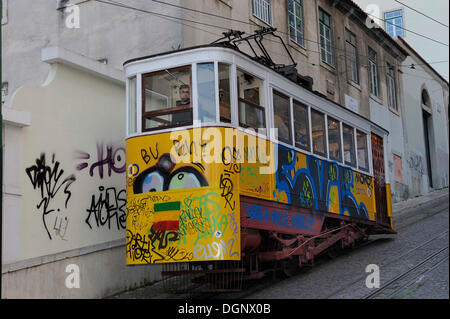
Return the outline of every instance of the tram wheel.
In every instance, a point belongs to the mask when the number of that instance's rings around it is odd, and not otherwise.
[[[281,261],[281,269],[283,274],[288,277],[291,277],[298,273],[299,268],[298,265],[298,259],[296,258],[289,258]]]
[[[328,249],[327,254],[328,258],[330,259],[334,259],[339,256],[340,250],[340,246],[339,246],[335,244]]]

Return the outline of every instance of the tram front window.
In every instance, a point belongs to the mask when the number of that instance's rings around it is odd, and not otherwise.
[[[214,63],[201,63],[197,65],[198,96],[198,114],[199,118],[202,123],[212,122],[216,122],[216,112],[215,89],[215,82]]]
[[[142,126],[142,130],[145,131],[192,124],[191,86],[191,69],[189,65],[186,67],[175,68],[156,72],[143,76],[143,88],[146,92],[143,95],[143,106],[142,115],[143,119]]]

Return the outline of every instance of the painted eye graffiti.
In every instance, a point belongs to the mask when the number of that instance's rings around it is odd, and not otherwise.
[[[155,171],[148,174],[147,174],[142,182],[141,191],[142,193],[151,192],[162,191],[163,189],[164,182],[164,178],[159,172]]]
[[[193,172],[190,170],[185,170],[191,167],[185,167],[187,168],[182,168],[174,172],[170,177],[167,187],[168,190],[180,189],[191,188],[195,188],[204,186],[208,185],[204,177],[197,172]]]
[[[202,187],[204,186],[208,186],[208,183],[203,175],[194,168],[188,166],[179,168],[171,173],[169,172],[173,169],[174,165],[170,160],[169,154],[163,154],[156,165],[142,172],[135,180],[133,186],[134,194],[171,190]]]

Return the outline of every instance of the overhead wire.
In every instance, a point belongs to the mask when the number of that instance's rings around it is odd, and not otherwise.
[[[397,25],[385,19],[380,18],[368,13],[365,13],[369,16],[373,18],[377,19],[393,26],[395,26],[411,33],[429,40],[437,43],[448,47],[450,45],[424,35]]]
[[[229,28],[212,24],[169,15],[130,6],[114,0],[85,0],[80,2],[81,3],[91,1],[95,1],[100,3],[107,4],[141,12],[149,14],[177,23],[208,33],[212,35],[221,37],[223,35],[203,29],[181,22],[182,21],[193,23],[224,30],[230,30]],[[199,13],[246,24],[253,26],[260,26],[248,22],[221,16],[201,11],[172,4],[157,0],[151,0],[154,2],[168,5],[186,10],[197,13]],[[399,67],[403,66],[407,67],[411,67],[414,65],[426,65],[426,63],[421,64],[396,65]],[[321,54],[321,52],[301,47],[306,51],[314,53]],[[271,53],[288,58],[287,55],[274,52],[273,50],[269,50]],[[338,57],[343,57],[351,61],[356,61],[345,55],[338,55]],[[434,62],[430,62],[427,64],[450,62],[448,61],[436,61]],[[378,65],[377,63],[376,68],[384,68],[389,67],[386,65]],[[314,66],[318,65],[317,63],[302,61],[304,63],[310,64]],[[359,57],[368,58],[368,56],[361,54],[357,54]],[[267,38],[266,40],[279,44],[279,42]],[[307,41],[313,42],[320,45],[320,42],[304,39]],[[303,53],[291,45],[291,48],[300,53]],[[345,53],[345,49],[334,47],[334,49],[344,51]],[[277,32],[288,35],[290,34],[282,31],[277,31]],[[359,65],[362,67],[368,68],[370,65]],[[348,71],[346,70],[341,72],[344,73]]]
[[[215,14],[198,10],[177,5],[158,0],[151,0],[154,2],[174,7],[189,11],[206,15],[223,19],[228,20],[233,22],[237,22],[248,25],[252,26],[256,25],[247,21],[244,21]],[[302,36],[303,40],[318,44],[320,44],[320,42],[308,39],[307,39],[303,37]],[[320,54],[321,52],[301,47],[305,50],[309,52],[316,53]],[[289,32],[284,32],[280,30],[277,30],[277,32],[290,36]],[[345,53],[345,49],[338,48],[334,46],[332,46],[332,48],[337,50],[344,51]],[[361,54],[357,54],[359,57],[368,58],[368,56]],[[437,61],[439,62],[432,62],[428,64],[437,63],[441,63],[441,61]],[[296,49],[291,46],[296,51],[301,53],[301,51]],[[383,68],[388,66],[381,66],[377,65],[377,67],[381,67]],[[442,61],[445,62],[449,62],[447,61]],[[362,66],[365,67],[369,67],[367,66]],[[414,65],[418,65],[420,64],[416,64]]]
[[[449,28],[449,26],[437,20],[418,10],[413,8],[414,7],[409,6],[402,2],[397,0],[393,0],[396,2],[418,13],[426,17],[431,20],[436,22],[444,26],[445,27]]]

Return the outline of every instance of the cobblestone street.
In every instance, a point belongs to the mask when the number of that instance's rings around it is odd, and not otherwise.
[[[371,236],[370,241],[355,250],[347,250],[331,260],[327,257],[320,258],[313,267],[303,269],[294,277],[273,279],[269,276],[250,286],[241,293],[230,293],[205,297],[210,298],[233,299],[237,298],[260,299],[322,299],[369,298],[436,299],[449,298],[449,263],[448,258],[449,228],[449,194],[447,189],[404,202],[394,204],[394,226],[398,233],[397,235],[387,235]],[[163,292],[161,282],[153,285],[114,296],[113,298],[153,298],[162,299],[170,298],[182,299],[190,296],[185,295],[170,295]],[[369,289],[366,285],[366,277],[371,274],[366,272],[366,267],[371,264],[379,266],[380,287]]]
[[[394,226],[399,234],[390,236],[373,236],[371,243],[354,251],[347,252],[333,260],[329,260],[306,272],[280,282],[256,293],[247,296],[247,298],[333,298],[337,299],[348,298],[449,298],[448,250],[449,236],[449,199],[448,194],[432,200],[426,204],[410,209],[401,209],[405,203],[399,204],[400,211],[394,215]],[[364,271],[369,264],[374,264],[380,266],[380,294],[374,294],[375,288],[370,289],[366,287],[366,278],[369,274]],[[383,287],[393,279],[397,279],[387,287]],[[421,264],[429,256],[433,257]],[[403,274],[412,269],[409,273]]]

